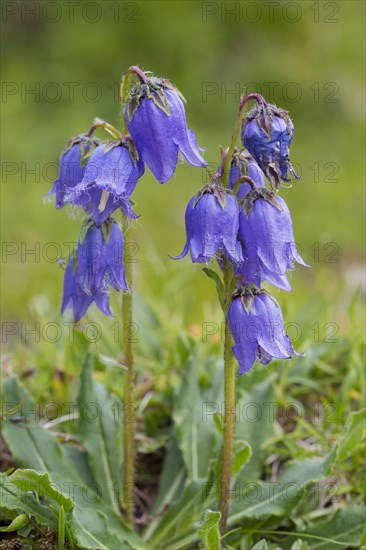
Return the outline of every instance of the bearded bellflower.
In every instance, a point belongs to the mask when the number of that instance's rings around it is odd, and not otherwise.
[[[68,192],[82,181],[85,173],[85,165],[84,158],[98,143],[95,139],[87,137],[86,135],[81,135],[70,139],[65,149],[61,155],[59,163],[59,176],[47,196],[54,194],[56,195],[55,206],[57,209],[61,209],[67,201],[66,196]]]
[[[239,227],[239,210],[236,198],[225,190],[212,186],[207,186],[191,199],[186,209],[185,220],[187,239],[182,253],[174,259],[181,259],[190,251],[192,262],[206,263],[221,249],[234,264],[243,262],[243,258],[241,245],[237,238]]]
[[[256,187],[265,187],[264,174],[250,154],[246,151],[234,152],[230,168],[228,185],[229,189],[233,190],[237,182],[244,177],[249,177]],[[250,184],[245,182],[241,182],[237,190],[236,195],[240,201],[247,194],[251,189]]]
[[[77,283],[86,293],[92,295],[99,291],[105,292],[111,287],[118,291],[128,289],[124,274],[123,258],[124,242],[123,236],[120,228],[118,224],[112,220],[109,220],[100,227],[93,223],[88,227],[84,240],[79,240],[77,254],[78,265],[77,268]]]
[[[251,246],[248,250],[243,247],[243,255],[244,259],[242,263],[235,266],[235,273],[241,282],[247,286],[254,285],[259,287],[262,282],[267,282],[283,290],[289,291],[293,290],[286,275],[277,273],[266,267],[258,256],[255,247]]]
[[[239,232],[241,240],[244,245],[248,259],[255,266],[257,261],[259,269],[265,268],[267,272],[267,281],[269,272],[276,276],[285,275],[286,271],[294,268],[294,262],[307,266],[297,251],[293,233],[292,222],[290,212],[284,200],[266,190],[257,189],[248,193],[240,210],[239,221]]]
[[[288,171],[294,177],[299,179],[290,162],[289,153],[289,147],[293,137],[294,127],[287,111],[282,110],[271,104],[259,105],[252,110],[244,117],[242,126],[241,135],[242,142],[252,156],[266,175],[270,181],[274,180],[278,188],[281,179],[286,182],[290,181],[288,175]]]
[[[239,364],[239,374],[243,374],[252,368],[257,360],[266,366],[273,358],[284,359],[289,359],[294,355],[299,355],[293,348],[289,338],[285,333],[283,317],[279,305],[263,291],[248,288],[241,295],[235,296],[232,301],[228,313],[228,323],[235,342],[233,351]]]
[[[141,159],[137,159],[133,153],[133,149],[128,141],[121,140],[97,146],[88,160],[82,180],[74,187],[68,190],[66,199],[74,204],[83,206],[86,212],[91,215],[96,224],[101,225],[117,208],[121,207],[125,215],[131,218],[136,218],[129,199],[139,179],[144,173],[144,165]]]
[[[205,167],[206,163],[201,155],[201,150],[198,146],[195,133],[187,128],[183,97],[178,90],[168,80],[147,76],[139,69],[140,81],[131,89],[127,99],[125,110],[126,123],[135,145],[139,156],[148,166],[158,181],[163,183],[169,180],[174,173],[177,165],[179,150],[192,166]]]
[[[85,237],[78,242],[77,253],[70,258],[66,270],[64,280],[64,295],[62,307],[62,313],[68,307],[72,307],[76,323],[83,316],[90,305],[94,302],[105,315],[112,315],[109,306],[109,290],[112,288],[116,290],[128,290],[122,261],[123,257],[124,242],[122,233],[117,223],[112,220],[108,220],[99,227],[91,221],[85,223]]]
[[[109,295],[105,292],[99,291],[93,294],[88,294],[77,284],[77,262],[76,255],[72,255],[69,259],[65,272],[64,279],[63,297],[61,309],[62,315],[66,309],[71,308],[73,312],[74,321],[77,322],[84,316],[90,305],[94,302],[103,313],[109,316],[112,316],[109,305]]]

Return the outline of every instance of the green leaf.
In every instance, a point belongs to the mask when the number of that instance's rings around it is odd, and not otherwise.
[[[225,292],[223,284],[221,279],[218,273],[215,271],[206,267],[202,269],[203,271],[207,276],[215,281],[218,297],[222,308],[224,308],[225,300]]]
[[[182,490],[184,481],[186,478],[186,470],[184,464],[181,450],[179,448],[174,431],[172,430],[168,445],[168,448],[159,482],[159,486],[157,496],[155,500],[152,512],[155,514],[160,512],[166,505],[171,503],[175,500],[180,497]]]
[[[104,500],[119,514],[119,510],[117,498],[118,491],[116,489],[120,481],[120,476],[122,460],[122,423],[120,419],[122,410],[120,403],[115,396],[109,393],[103,385],[93,380],[93,358],[92,354],[87,354],[82,366],[79,395],[78,399],[79,409],[79,428],[80,438],[88,454],[88,459],[96,482]]]
[[[60,491],[54,488],[51,483],[48,473],[40,474],[33,470],[27,469],[18,469],[7,479],[24,492],[27,491],[32,491],[41,496],[46,496],[55,502],[67,512],[69,512],[74,506],[72,499],[63,495]]]
[[[206,550],[218,550],[221,548],[220,543],[220,539],[219,524],[221,517],[221,513],[216,511],[206,510],[205,512],[203,522],[196,524],[196,528]]]
[[[28,514],[21,514],[17,516],[16,516],[8,526],[4,527],[0,526],[0,532],[9,532],[16,531],[28,523],[29,519],[27,515]]]
[[[84,504],[83,490],[86,483],[80,476],[77,468],[70,459],[72,447],[62,446],[55,436],[36,422],[36,404],[20,383],[17,377],[11,377],[4,383],[4,406],[10,406],[22,403],[22,409],[25,422],[11,422],[11,415],[3,427],[3,436],[11,452],[14,459],[18,465],[42,473],[48,472],[52,483],[63,493],[69,495],[71,486],[76,486],[72,493],[75,501],[78,497]]]
[[[311,550],[338,550],[342,548],[360,548],[362,536],[365,528],[366,514],[366,508],[363,506],[351,505],[337,511],[333,517],[325,520],[319,521],[310,526],[302,533],[299,532],[292,536],[282,539],[283,547],[286,548],[290,546],[293,541],[299,538],[309,543]]]
[[[150,541],[154,548],[159,548],[161,543],[165,542],[170,550],[177,548],[183,548],[182,543],[174,545],[174,538],[184,538],[186,534],[191,528],[196,518],[202,516],[205,508],[205,487],[201,483],[191,482],[184,490],[180,499],[170,506],[162,518]],[[193,539],[199,540],[198,534],[195,530]],[[189,536],[189,541],[192,539]]]
[[[252,450],[250,446],[247,441],[239,440],[234,440],[233,450],[232,473],[233,476],[237,476],[241,470],[249,460],[252,454]]]
[[[274,435],[275,423],[275,416],[273,409],[275,402],[274,381],[275,377],[270,375],[263,383],[254,385],[249,391],[244,391],[239,386],[238,390],[239,396],[238,396],[236,409],[238,413],[235,429],[235,438],[247,441],[252,449],[252,457],[246,465],[242,473],[241,479],[246,480],[256,480],[261,477],[264,461],[267,455],[266,451],[262,449],[262,445]]]
[[[52,511],[47,506],[40,504],[36,497],[31,493],[25,493],[11,483],[5,474],[0,473],[0,509],[8,511],[21,511],[30,516],[33,516],[39,524],[55,529],[57,524],[56,517]]]
[[[185,365],[182,365],[182,382],[176,397],[173,418],[179,446],[182,452],[189,479],[195,481],[206,478],[208,474],[211,459],[218,451],[221,444],[221,438],[216,429],[212,411],[218,408],[218,404],[222,402],[222,386],[219,379],[222,375],[221,369],[216,368],[214,372],[215,379],[207,390],[201,391],[199,383],[198,370],[199,359],[195,350],[189,356]]]
[[[221,413],[216,413],[218,412],[214,413],[213,418],[216,428],[217,429],[219,434],[222,435],[223,435],[224,429],[223,417]]]
[[[325,478],[330,472],[331,465],[334,458],[334,452],[323,459],[317,458],[312,458],[291,462],[286,465],[278,481],[274,482],[267,482],[257,481],[241,488],[238,498],[233,499],[228,522],[230,526],[246,520],[259,520],[262,522],[270,518],[282,518],[290,516],[296,504],[300,502],[306,490],[311,488],[317,482]]]
[[[128,548],[141,549],[150,547],[140,537],[129,529],[119,513],[95,491],[96,482],[90,478],[91,473],[83,453],[69,445],[61,445],[51,433],[43,428],[31,417],[36,409],[33,400],[20,384],[17,377],[7,379],[4,385],[5,405],[12,406],[22,402],[29,418],[27,423],[18,423],[5,422],[3,434],[16,462],[25,467],[48,473],[53,486],[68,496],[70,491],[76,504],[72,511],[69,527],[77,547],[98,550],[102,548]],[[38,503],[32,493],[24,493],[3,476],[0,486],[0,496],[7,501],[3,507],[7,510],[21,510],[34,517],[39,524],[48,526],[57,532],[57,516],[47,507]],[[101,524],[106,533],[98,534],[98,528]],[[103,421],[101,410],[97,408],[99,420]],[[98,493],[105,489],[98,484]],[[107,519],[108,533],[105,518],[102,522],[100,514]],[[94,406],[99,403],[95,400],[90,404]],[[110,418],[108,410],[104,419]],[[97,391],[98,398],[102,393]],[[117,453],[114,447],[111,452]],[[104,491],[103,496],[109,495]]]
[[[111,530],[107,516],[102,511],[98,512],[90,508],[85,508],[82,510],[76,509],[70,521],[70,529],[77,542],[79,548],[90,550],[109,550],[113,548],[120,548],[123,541]],[[123,548],[129,549],[134,547],[124,543]]]
[[[64,543],[65,545],[65,520],[64,509],[62,505],[60,508],[58,519],[58,550],[64,550],[65,548]]]
[[[300,539],[299,539],[295,541],[291,547],[291,550],[308,550],[309,548],[308,543]]]
[[[366,428],[366,409],[359,410],[361,411],[351,413],[338,443],[337,454],[337,460],[342,461],[346,460],[351,453],[357,450],[364,436]]]
[[[160,475],[158,491],[151,513],[153,517],[152,521],[148,525],[143,534],[143,540],[149,540],[159,524],[161,519],[161,515],[165,508],[180,498],[184,488],[184,483],[186,479],[186,470],[183,459],[182,454],[177,442],[174,430],[171,430],[171,434],[169,439],[167,451],[161,476]]]
[[[268,546],[266,540],[264,539],[262,539],[252,547],[251,550],[268,550]]]

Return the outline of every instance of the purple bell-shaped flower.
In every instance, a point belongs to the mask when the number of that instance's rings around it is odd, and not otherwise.
[[[65,272],[64,283],[64,293],[62,307],[62,313],[68,307],[72,307],[76,323],[80,319],[94,301],[101,311],[107,315],[112,316],[109,305],[109,290],[113,288],[118,291],[128,289],[124,273],[123,258],[124,242],[122,233],[117,223],[109,219],[99,227],[91,221],[87,222],[85,237],[78,242],[77,253],[70,258]]]
[[[68,308],[72,309],[75,323],[78,322],[85,314],[92,303],[95,302],[98,307],[105,315],[112,316],[109,305],[109,295],[105,292],[99,291],[92,295],[87,293],[77,284],[76,273],[77,268],[76,267],[77,262],[75,256],[71,256],[68,262],[65,272],[64,279],[63,298],[61,310],[62,314]]]
[[[299,355],[293,348],[289,338],[285,333],[283,319],[280,307],[266,293],[256,290],[252,291],[248,289],[243,295],[234,297],[228,312],[228,323],[235,342],[233,350],[239,364],[239,374],[243,374],[252,368],[256,360],[267,365],[273,358],[284,359],[289,359],[294,355]]]
[[[68,201],[66,197],[70,190],[79,184],[83,180],[85,169],[84,156],[90,152],[99,143],[94,139],[85,135],[75,137],[70,140],[64,151],[61,155],[60,160],[59,176],[52,188],[46,196],[56,194],[55,207],[60,210]]]
[[[183,97],[180,93],[169,81],[153,77],[148,77],[140,71],[140,75],[144,82],[139,82],[131,91],[127,100],[125,111],[126,123],[135,145],[139,156],[148,166],[158,181],[163,183],[169,180],[175,172],[178,160],[178,153],[181,152],[187,161],[193,166],[204,167],[206,163],[202,156],[196,140],[195,133],[187,128]]]
[[[144,165],[141,159],[137,160],[133,155],[132,150],[125,141],[110,142],[106,145],[100,145],[94,150],[89,159],[81,182],[68,192],[66,199],[74,204],[83,206],[86,212],[90,215],[98,226],[105,221],[117,208],[121,207],[125,215],[131,218],[136,218],[129,199],[139,179],[144,173]]]
[[[112,221],[106,221],[100,228],[95,224],[90,225],[83,240],[78,242],[77,257],[77,283],[86,293],[92,295],[99,291],[105,292],[111,287],[118,291],[128,289],[124,274],[123,258],[124,242],[123,236],[120,228],[116,222]]]
[[[240,210],[239,221],[239,232],[246,251],[246,255],[253,264],[258,260],[258,265],[260,269],[264,267],[267,271],[276,275],[285,275],[286,271],[294,268],[295,262],[307,266],[297,251],[293,233],[292,222],[290,212],[284,200],[266,190],[254,190],[246,195],[243,206]]]
[[[229,189],[233,190],[237,182],[242,178],[246,176],[250,178],[256,187],[265,187],[264,174],[254,159],[245,151],[242,151],[234,153],[230,168],[228,185]],[[251,190],[250,184],[246,182],[241,182],[236,194],[239,200],[243,199],[246,194]]]
[[[242,247],[238,240],[239,218],[239,208],[236,198],[224,190],[216,187],[204,188],[199,194],[191,199],[187,207],[185,217],[187,240],[182,253],[174,259],[181,259],[190,251],[192,262],[206,263],[221,249],[228,259],[234,263],[243,262]]]
[[[268,104],[264,105],[259,105],[249,112],[243,120],[241,135],[242,142],[252,156],[271,182],[274,179],[277,189],[281,179],[286,182],[290,181],[288,177],[288,172],[297,179],[299,179],[290,162],[289,153],[289,147],[293,138],[294,128],[293,124],[287,112],[273,105]]]

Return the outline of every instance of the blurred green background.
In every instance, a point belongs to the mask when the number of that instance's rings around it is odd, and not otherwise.
[[[45,296],[50,321],[60,319],[59,308],[62,292],[62,271],[55,261],[58,249],[66,256],[68,243],[77,241],[81,216],[69,210],[57,211],[42,199],[53,183],[58,157],[69,137],[87,130],[96,115],[118,126],[121,112],[118,100],[118,80],[131,63],[172,80],[187,98],[186,110],[189,127],[195,130],[208,162],[218,165],[218,146],[229,145],[241,87],[261,92],[269,100],[290,111],[296,129],[290,157],[303,176],[291,189],[281,190],[292,211],[296,239],[311,269],[296,270],[291,277],[295,293],[278,292],[289,322],[302,317],[309,325],[317,320],[317,311],[322,307],[325,321],[341,324],[341,332],[348,330],[348,304],[364,277],[364,133],[364,56],[363,47],[365,4],[359,1],[325,2],[199,2],[191,1],[75,2],[3,2],[2,69],[2,231],[3,249],[2,272],[2,316],[4,321],[31,321],[33,296]],[[159,303],[171,323],[180,307],[179,318],[187,329],[204,321],[220,319],[213,284],[188,260],[174,263],[167,255],[180,253],[185,240],[184,213],[187,202],[203,183],[204,176],[198,168],[180,164],[171,182],[160,186],[147,170],[134,195],[137,212],[143,214],[128,237],[139,245],[135,267],[135,287],[148,303]],[[35,248],[36,256],[25,253]]]

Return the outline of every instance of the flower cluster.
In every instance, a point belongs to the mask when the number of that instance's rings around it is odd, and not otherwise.
[[[69,258],[65,272],[62,312],[67,308],[72,308],[75,321],[80,320],[93,302],[107,315],[111,315],[109,304],[109,289],[129,291],[124,275],[123,260],[124,239],[120,227],[111,216],[121,211],[125,218],[137,218],[132,208],[131,196],[147,165],[160,183],[168,181],[174,175],[180,151],[190,164],[202,167],[206,165],[198,146],[194,132],[187,128],[183,98],[178,90],[169,81],[146,75],[137,67],[130,67],[125,77],[131,84],[131,77],[136,81],[130,86],[125,102],[125,123],[129,132],[124,135],[107,122],[97,119],[88,132],[70,139],[60,159],[59,176],[48,195],[56,195],[55,207],[60,210],[67,203],[82,207],[86,216],[83,232],[83,237],[79,239],[77,251]],[[105,130],[113,137],[108,141],[97,140],[92,133],[99,128]]]
[[[287,181],[288,170],[296,177],[290,164],[288,147],[293,136],[293,125],[287,113],[272,105],[267,105],[262,98],[260,104],[244,118],[241,134],[243,149],[238,151],[235,147],[231,158],[228,173],[225,174],[226,157],[229,152],[224,153],[222,162],[210,185],[204,187],[189,202],[185,216],[187,239],[183,251],[176,259],[182,258],[190,251],[192,262],[207,262],[215,256],[221,269],[232,269],[232,284],[225,288],[224,309],[230,329],[235,341],[234,353],[239,363],[239,374],[248,371],[257,360],[266,365],[272,358],[286,359],[296,354],[287,335],[285,335],[282,314],[279,306],[262,287],[264,281],[287,291],[291,289],[286,273],[295,267],[296,263],[306,265],[296,249],[290,212],[284,200],[276,194],[280,179]],[[269,180],[271,189],[266,188],[265,177]],[[212,275],[212,271],[206,270],[206,274]]]

